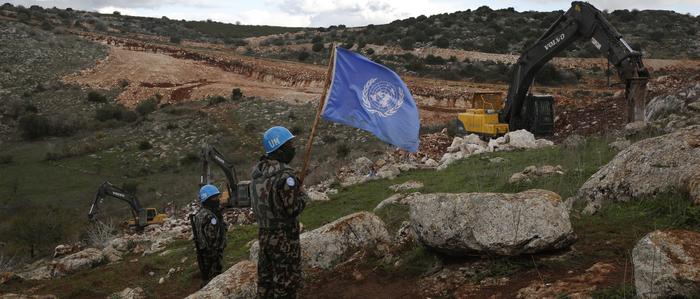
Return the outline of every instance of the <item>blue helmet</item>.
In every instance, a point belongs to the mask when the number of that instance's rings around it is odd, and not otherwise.
[[[263,138],[263,143],[266,154],[269,154],[275,151],[285,143],[295,137],[289,130],[283,127],[279,126],[275,126],[265,131]]]
[[[202,203],[213,196],[221,194],[220,193],[220,192],[216,186],[209,184],[208,184],[201,187],[199,193],[199,199],[200,203]]]

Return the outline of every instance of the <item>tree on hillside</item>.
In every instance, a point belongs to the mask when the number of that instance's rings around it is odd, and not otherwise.
[[[318,52],[324,49],[324,47],[323,43],[319,42],[317,42],[312,45],[312,51],[317,52]]]
[[[400,47],[405,50],[412,50],[416,41],[413,37],[403,37],[399,42]]]
[[[16,242],[23,248],[24,247],[30,258],[35,258],[41,250],[49,248],[63,239],[66,230],[64,217],[56,218],[59,215],[65,215],[65,213],[56,212],[55,207],[28,204],[22,209],[26,215],[17,215],[12,222],[11,229],[5,233],[9,240]]]

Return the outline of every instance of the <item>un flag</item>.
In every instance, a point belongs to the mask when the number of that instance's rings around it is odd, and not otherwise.
[[[342,48],[336,48],[333,63],[331,82],[321,115],[324,119],[369,131],[383,141],[411,152],[417,152],[419,144],[419,131],[420,123],[417,107],[408,88],[396,73],[384,66],[376,63],[361,55]]]

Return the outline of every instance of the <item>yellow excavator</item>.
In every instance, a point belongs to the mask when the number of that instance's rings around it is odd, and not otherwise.
[[[249,186],[251,181],[238,181],[234,166],[224,156],[221,152],[211,145],[207,144],[201,151],[202,167],[202,172],[200,178],[200,187],[212,183],[212,177],[211,164],[217,165],[223,172],[227,179],[226,186],[222,192],[220,199],[222,208],[235,208],[250,207],[251,201]]]
[[[554,98],[550,95],[532,95],[529,90],[536,74],[544,64],[575,41],[581,39],[589,39],[596,48],[605,54],[610,64],[616,68],[619,78],[625,85],[625,97],[627,101],[627,121],[643,120],[647,85],[649,73],[642,63],[642,54],[632,49],[617,30],[608,22],[600,11],[588,3],[575,1],[570,9],[556,20],[544,34],[530,47],[524,51],[514,66],[514,74],[505,101],[494,102],[494,95],[490,94],[483,95],[475,94],[472,107],[463,113],[459,113],[454,123],[462,130],[484,136],[498,136],[514,130],[525,129],[536,135],[552,135],[554,127]]]
[[[124,224],[129,227],[134,227],[138,230],[142,230],[146,226],[154,224],[162,224],[168,215],[160,213],[154,208],[142,208],[139,201],[136,196],[114,185],[107,181],[101,184],[96,194],[95,198],[88,214],[88,218],[92,221],[96,220],[99,213],[99,205],[103,202],[105,197],[112,197],[124,201],[129,205],[133,218],[124,221]]]

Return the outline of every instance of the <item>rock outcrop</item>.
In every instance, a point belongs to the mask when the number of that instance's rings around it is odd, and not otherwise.
[[[128,287],[126,288],[120,292],[114,293],[110,295],[107,299],[145,299],[146,297],[145,293],[143,289],[139,287],[131,288]]]
[[[694,298],[700,294],[700,233],[681,230],[669,230],[667,231],[655,231],[642,238],[633,249],[632,254],[634,268],[635,286],[639,298],[666,298],[677,297]]]
[[[29,295],[21,294],[8,293],[4,294],[0,294],[0,299],[57,299],[58,297],[54,295]]]
[[[82,270],[93,268],[104,263],[105,262],[105,258],[101,250],[94,248],[88,248],[83,250],[46,263],[40,263],[36,266],[30,268],[30,270],[23,272],[17,274],[24,279],[33,280],[37,280],[48,279],[65,276]]]
[[[398,184],[389,186],[389,190],[390,189],[395,192],[407,191],[409,190],[423,188],[424,184],[421,182],[413,180],[400,184]]]
[[[457,161],[470,156],[488,152],[501,151],[507,151],[519,149],[533,149],[546,147],[555,145],[551,141],[543,139],[536,139],[533,134],[525,130],[517,130],[495,139],[490,139],[488,143],[481,140],[479,136],[474,134],[468,135],[464,137],[455,137],[451,145],[447,148],[447,152],[442,156],[438,170],[443,170],[449,165]]]
[[[419,241],[424,245],[437,251],[452,255],[466,255],[476,253],[486,253],[510,256],[566,247],[575,239],[567,210],[559,195],[550,191],[534,189],[514,194],[491,193],[435,194],[422,194],[413,196],[410,202],[410,221]]]
[[[244,260],[234,265],[223,273],[212,279],[208,284],[198,291],[185,298],[189,299],[234,299],[255,298],[257,287],[257,266],[255,262]]]
[[[518,291],[517,298],[522,299],[557,298],[562,294],[566,294],[568,298],[591,298],[590,294],[596,290],[600,284],[604,283],[611,278],[615,270],[615,265],[600,262],[593,265],[582,274],[558,280],[552,283],[544,284],[538,281]]]
[[[526,167],[522,172],[515,173],[509,178],[509,183],[513,184],[517,183],[526,182],[528,183],[538,178],[552,175],[557,174],[562,175],[564,174],[562,165],[552,166],[550,165],[534,166],[535,165]]]
[[[614,159],[596,173],[579,189],[576,198],[587,202],[586,212],[593,213],[597,211],[605,201],[628,201],[670,190],[688,190],[689,179],[700,172],[700,126],[691,126],[666,135],[643,140],[633,144],[616,155]]]
[[[333,222],[311,231],[301,234],[300,239],[301,244],[302,266],[306,268],[330,269],[355,253],[362,250],[375,251],[373,250],[383,251],[387,249],[387,245],[390,241],[390,236],[382,220],[377,216],[368,212],[359,212],[341,218]],[[257,261],[259,246],[257,241],[250,247],[250,260]]]

